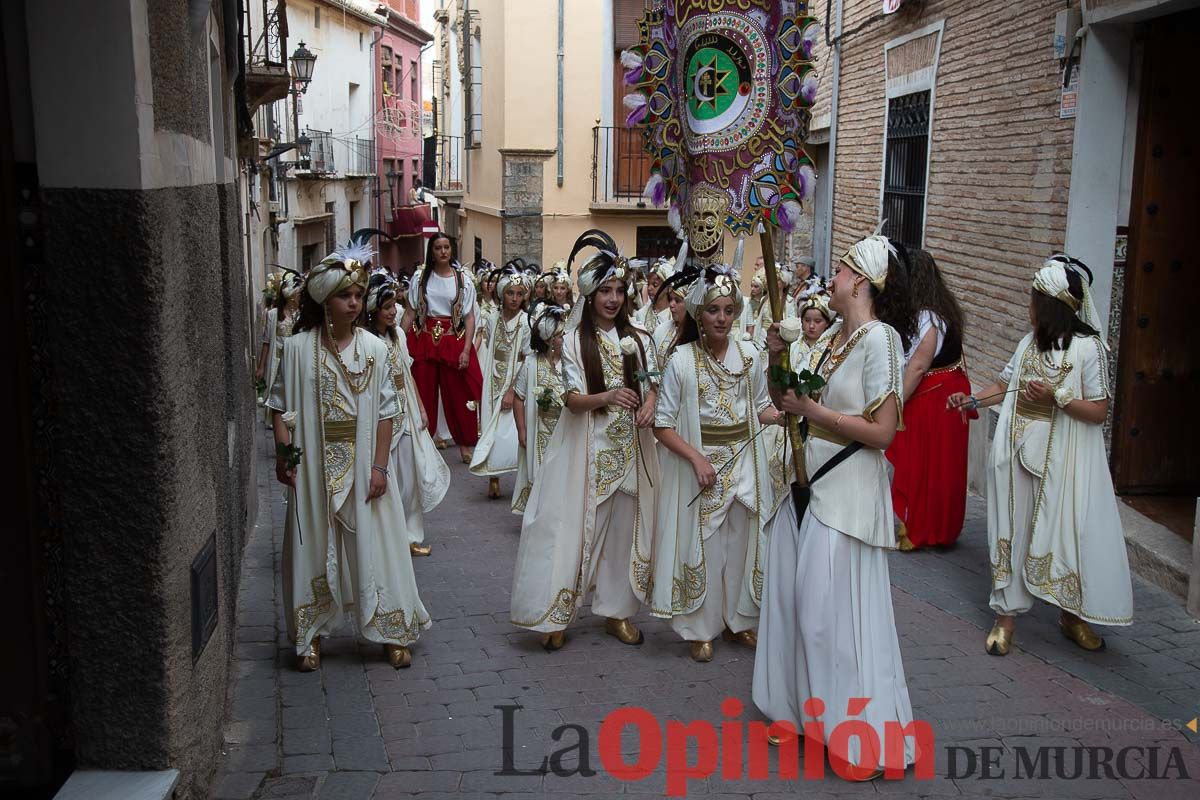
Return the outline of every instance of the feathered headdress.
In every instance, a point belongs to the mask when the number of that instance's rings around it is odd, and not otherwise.
[[[730,266],[715,264],[705,268],[700,272],[684,300],[689,315],[698,320],[703,309],[715,300],[722,297],[729,297],[734,302],[734,316],[740,315],[744,304],[744,299],[734,271]]]
[[[352,285],[358,285],[366,289],[368,281],[368,266],[373,256],[374,252],[366,240],[351,240],[328,255],[315,267],[309,273],[305,282],[305,286],[309,294],[317,303],[322,304],[331,296],[335,295]]]
[[[559,305],[544,302],[539,304],[530,312],[532,331],[542,342],[548,344],[557,336],[564,333],[570,311]]]
[[[580,292],[585,297],[591,296],[606,282],[616,279],[624,282],[627,300],[634,295],[638,275],[645,265],[645,261],[640,259],[630,259],[623,255],[614,239],[607,233],[598,229],[589,229],[578,238],[567,260],[568,270],[577,255],[586,248],[592,248],[596,251],[578,268],[577,281]],[[582,317],[583,302],[577,303],[568,323],[568,328],[574,328]]]

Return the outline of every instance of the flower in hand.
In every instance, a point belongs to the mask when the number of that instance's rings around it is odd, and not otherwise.
[[[623,355],[630,356],[638,354],[639,350],[636,340],[631,336],[623,336],[619,341],[620,349]]]
[[[801,319],[797,318],[786,318],[778,323],[778,330],[780,338],[789,344],[798,341],[803,332],[803,323]]]

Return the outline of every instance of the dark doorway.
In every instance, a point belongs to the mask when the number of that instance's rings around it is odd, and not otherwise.
[[[1200,279],[1200,258],[1193,243],[1193,233],[1200,214],[1200,148],[1195,135],[1200,126],[1200,86],[1193,78],[1192,54],[1200,37],[1200,11],[1158,18],[1147,25],[1130,217],[1128,264],[1126,268],[1112,444],[1112,463],[1117,491],[1128,494],[1195,497],[1200,491],[1200,471],[1196,467],[1196,453],[1200,445],[1200,422],[1193,411],[1200,400],[1200,327],[1196,327],[1194,303],[1180,289]]]

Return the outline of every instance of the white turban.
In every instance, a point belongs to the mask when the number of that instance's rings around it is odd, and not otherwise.
[[[1095,307],[1090,288],[1091,276],[1083,270],[1073,264],[1071,259],[1064,255],[1056,255],[1048,259],[1034,277],[1033,288],[1045,295],[1063,302],[1074,311],[1081,320],[1101,334],[1102,341],[1105,334]],[[1083,298],[1077,298],[1070,293],[1067,272],[1068,268],[1079,275]]]
[[[296,273],[289,272],[284,274],[280,286],[282,294],[285,298],[291,298],[297,295],[303,288],[303,277]]]
[[[685,306],[690,316],[698,320],[701,312],[708,304],[721,297],[729,297],[734,301],[734,315],[740,314],[745,302],[737,280],[731,268],[722,266],[708,268],[695,282],[684,299]]]
[[[541,305],[535,310],[532,320],[532,326],[542,341],[548,343],[553,339],[564,332],[569,310],[560,306],[546,303]]]
[[[366,265],[372,258],[373,252],[367,244],[353,241],[331,253],[309,272],[304,285],[310,297],[319,304],[324,304],[328,298],[342,291],[352,285],[360,285],[365,291],[369,280],[369,271]]]
[[[528,292],[530,289],[530,278],[529,274],[522,271],[513,270],[502,273],[498,278],[495,290],[498,296],[502,297],[508,287],[519,286],[523,288]]]
[[[888,271],[888,254],[896,255],[895,248],[886,237],[877,234],[865,238],[852,246],[842,258],[841,261],[867,279],[877,290],[882,291],[885,287]]]

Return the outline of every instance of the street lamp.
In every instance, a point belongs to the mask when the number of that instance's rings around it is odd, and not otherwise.
[[[396,205],[394,193],[396,185],[398,181],[399,175],[395,170],[393,166],[386,174],[389,192],[390,208],[390,216],[394,218],[394,213]]]
[[[305,44],[302,40],[290,59],[292,76],[299,89],[300,93],[305,93],[312,78],[315,62],[317,57],[306,48]]]

